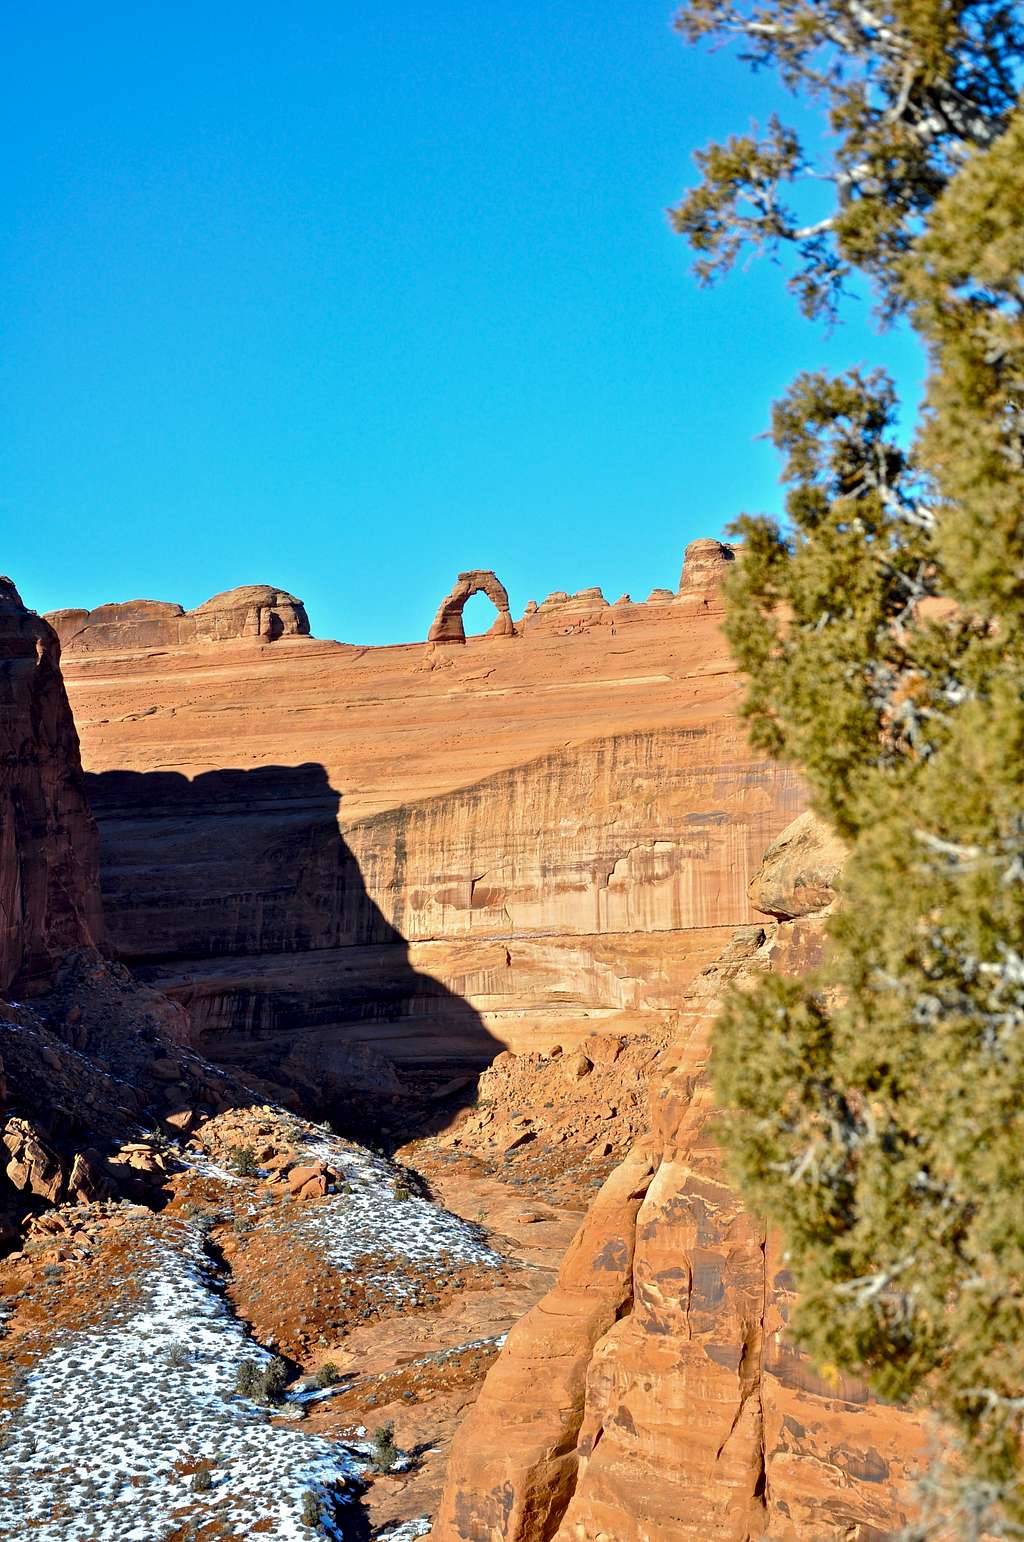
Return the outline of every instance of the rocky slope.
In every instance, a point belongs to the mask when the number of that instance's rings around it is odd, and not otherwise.
[[[762,969],[805,969],[820,949],[822,906],[833,899],[823,873],[835,874],[835,846],[805,817],[772,849],[752,888],[778,922],[740,931],[689,991],[673,1038],[652,1082],[651,1126],[607,1179],[566,1255],[554,1288],[514,1330],[455,1440],[433,1542],[696,1542],[888,1537],[906,1520],[913,1476],[922,1462],[926,1435],[920,1418],[879,1404],[844,1378],[823,1379],[785,1340],[792,1293],[778,1243],[739,1203],[723,1171],[708,1083],[709,1032],[723,988]],[[819,908],[808,914],[803,903],[813,887]]]
[[[365,1537],[365,1520],[453,1542],[663,1542],[688,1537],[799,1542],[891,1535],[923,1440],[919,1424],[847,1383],[821,1380],[784,1340],[789,1284],[775,1243],[731,1192],[715,1142],[707,1078],[709,1030],[723,986],[762,968],[802,968],[814,954],[842,855],[801,818],[797,779],[749,752],[737,714],[739,685],[719,632],[718,578],[731,553],[697,542],[677,590],[609,605],[598,591],[552,595],[488,637],[460,640],[462,589],[444,599],[442,637],[401,648],[365,649],[255,631],[150,644],[131,621],[68,651],[68,676],[100,826],[110,936],[146,983],[88,953],[69,960],[40,1001],[5,1018],[30,1056],[17,1093],[68,1077],[59,1124],[13,1150],[7,1174],[39,1174],[25,1240],[0,1273],[0,1314],[34,1383],[0,1378],[15,1423],[7,1490],[38,1535],[121,1536],[142,1488],[155,1542],[228,1521],[291,1536],[299,1505],[313,1505],[327,1535]],[[78,1447],[64,1466],[33,1446],[32,1423],[75,1383],[62,1366],[111,1367],[96,1396],[110,1416],[146,1430],[115,1483],[112,1449]],[[303,1456],[231,1384],[247,1344],[258,1361],[280,1349],[293,1381],[283,1409],[315,1438]],[[365,1425],[395,1417],[400,1444],[420,1454],[394,1475],[368,1475]],[[402,1147],[403,1168],[309,1123],[297,1109],[320,1109]],[[160,1398],[138,1397],[120,1343],[168,1369]],[[67,1159],[93,1126],[97,1163],[77,1182]],[[325,1398],[295,1378],[330,1361],[342,1375]],[[458,1424],[443,1497],[439,1465]],[[585,1211],[556,1279],[551,1269]]]

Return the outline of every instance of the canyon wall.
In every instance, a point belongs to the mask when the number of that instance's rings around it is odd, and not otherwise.
[[[293,634],[165,644],[72,649],[66,668],[103,841],[103,883],[115,947],[146,979],[190,1007],[192,1039],[212,1056],[289,1085],[333,1111],[353,1093],[381,1129],[413,1081],[438,1096],[509,1048],[527,1052],[542,1084],[547,1057],[584,1077],[634,1039],[653,1076],[650,1126],[600,1189],[549,1293],[513,1330],[457,1440],[433,1534],[436,1542],[629,1542],[881,1539],[898,1527],[924,1440],[919,1423],[845,1380],[820,1378],[784,1338],[792,1291],[777,1244],[731,1190],[716,1142],[708,1081],[709,1031],[723,986],[767,968],[802,969],[815,956],[841,853],[822,844],[804,819],[798,778],[748,749],[739,711],[740,686],[720,633],[719,551],[702,549],[678,590],[609,606],[595,590],[554,596],[493,636],[369,650]],[[608,1075],[598,1120],[619,1118]],[[670,1050],[661,1049],[670,1012],[676,1019]],[[508,1147],[532,1139],[517,1122]]]
[[[13,1243],[32,1216],[59,1202],[81,1203],[113,1195],[137,1197],[146,1191],[147,1178],[134,1167],[107,1160],[119,1142],[138,1132],[142,1122],[164,1117],[194,1119],[200,1110],[252,1099],[184,1048],[188,1027],[181,1008],[154,991],[135,984],[121,966],[104,959],[97,828],[86,801],[78,740],[60,669],[60,642],[51,627],[23,605],[12,581],[0,578],[0,1252]]]
[[[738,712],[739,686],[720,633],[718,597],[704,550],[693,583],[671,603],[580,609],[571,598],[548,607],[548,622],[469,640],[366,649],[291,635],[275,640],[68,654],[65,670],[91,772],[90,795],[102,830],[104,901],[117,953],[147,980],[188,1005],[199,1043],[212,1055],[270,1073],[287,1058],[290,1078],[308,1090],[325,1064],[339,1087],[357,1059],[367,1075],[386,1076],[380,1058],[419,1078],[481,1068],[501,1049],[567,1043],[598,1030],[637,1032],[658,1022],[735,926],[754,917],[745,888],[767,844],[801,806],[794,774],[749,751]]]
[[[78,740],[60,673],[60,644],[51,627],[24,607],[12,581],[0,578],[0,840],[0,992],[29,993],[46,986],[60,957],[71,948],[94,945],[100,940],[101,922],[98,882],[99,857],[97,832],[84,795]]]

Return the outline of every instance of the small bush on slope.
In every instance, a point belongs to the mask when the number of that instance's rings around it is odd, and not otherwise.
[[[383,1473],[389,1473],[393,1471],[401,1454],[394,1440],[394,1423],[389,1421],[375,1430],[373,1437],[372,1461],[377,1471]]]

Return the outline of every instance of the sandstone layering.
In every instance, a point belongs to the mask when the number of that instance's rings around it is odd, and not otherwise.
[[[651,1126],[601,1189],[563,1262],[556,1286],[513,1331],[455,1441],[434,1542],[537,1542],[694,1542],[886,1537],[902,1524],[927,1441],[921,1421],[871,1400],[864,1388],[844,1378],[823,1379],[784,1339],[793,1297],[780,1248],[756,1217],[745,1214],[722,1169],[708,1081],[709,1035],[721,989],[763,968],[806,969],[820,947],[820,921],[786,918],[773,926],[741,929],[688,992],[672,1043],[652,1084]],[[805,894],[829,858],[831,838],[805,816],[786,845],[800,844],[805,861],[792,860],[780,885],[775,862],[753,882],[755,893],[769,889],[779,916],[785,891]],[[833,902],[834,892],[821,890],[819,912]]]
[[[546,600],[516,636],[490,635],[457,647],[433,643],[366,649],[291,635],[276,640],[70,653],[64,662],[102,835],[104,903],[114,947],[134,971],[187,1006],[203,1053],[322,1095],[324,1111],[354,1083],[394,1096],[393,1066],[422,1088],[480,1069],[500,1051],[574,1042],[597,1030],[636,1032],[655,1028],[737,925],[756,917],[745,890],[767,845],[801,807],[797,777],[749,749],[738,713],[739,684],[719,630],[720,605],[709,579],[707,548],[726,549],[698,542],[700,580],[672,603],[608,605],[594,596]],[[470,573],[457,589],[468,592],[482,575]]]

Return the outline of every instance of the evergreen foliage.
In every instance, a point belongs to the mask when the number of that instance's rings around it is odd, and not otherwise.
[[[804,770],[816,806],[853,847],[824,965],[810,981],[769,977],[728,999],[715,1033],[715,1081],[721,1104],[742,1116],[722,1121],[745,1196],[783,1229],[801,1298],[793,1331],[817,1360],[864,1376],[879,1394],[933,1406],[962,1440],[967,1474],[943,1509],[965,1534],[1024,1535],[1024,677],[1024,112],[1016,105],[1024,47],[1019,6],[918,0],[893,3],[689,0],[678,23],[689,38],[743,36],[752,64],[774,66],[789,86],[822,102],[836,136],[833,208],[810,235],[781,205],[779,189],[809,170],[807,154],[778,122],[758,142],[712,147],[699,158],[704,181],[675,211],[706,279],[727,268],[746,239],[764,247],[790,240],[801,255],[795,286],[809,313],[832,310],[846,273],[858,268],[874,281],[885,312],[907,314],[929,354],[928,395],[911,452],[899,446],[895,389],[883,374],[801,375],[772,413],[772,437],[784,460],[787,522],[742,517],[743,556],[727,585],[729,641],[750,682],[746,706],[754,742]]]
[[[375,1470],[381,1473],[389,1473],[393,1471],[401,1455],[394,1438],[394,1423],[389,1421],[374,1430],[371,1459]]]

